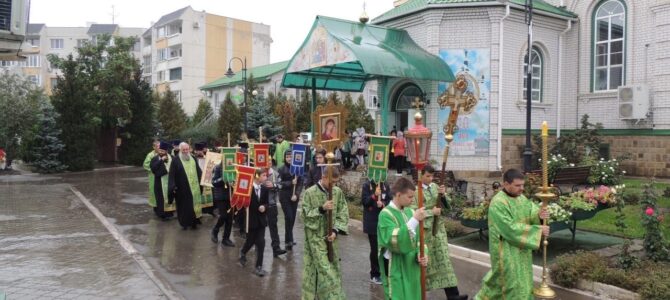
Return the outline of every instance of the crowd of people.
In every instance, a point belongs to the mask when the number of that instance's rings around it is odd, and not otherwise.
[[[364,133],[352,132],[351,139],[345,140],[341,147],[340,167],[325,164],[326,150],[314,147],[310,165],[303,176],[295,176],[291,170],[292,155],[290,143],[280,135],[276,138],[270,167],[255,169],[249,209],[237,210],[231,205],[235,185],[224,180],[222,162],[214,168],[210,186],[200,185],[207,149],[206,143],[195,143],[193,152],[188,143],[179,141],[167,142],[155,141],[153,150],[147,156],[144,165],[149,174],[149,202],[157,218],[167,221],[176,216],[182,230],[197,229],[203,214],[212,214],[218,219],[211,231],[211,241],[225,247],[237,247],[230,236],[235,223],[245,241],[239,251],[238,265],[246,268],[248,251],[255,247],[255,263],[253,273],[261,277],[269,275],[263,268],[265,243],[265,227],[269,228],[273,257],[284,255],[301,241],[303,248],[302,299],[345,299],[337,242],[340,237],[348,234],[349,214],[347,201],[337,183],[343,170],[363,164],[367,149]],[[382,285],[387,299],[421,299],[421,287],[424,283],[427,290],[443,290],[447,300],[469,298],[458,290],[458,280],[451,262],[444,217],[451,206],[445,187],[434,184],[435,169],[429,165],[420,170],[418,178],[425,205],[419,208],[417,185],[405,177],[398,177],[393,184],[368,180],[362,185],[361,198],[363,214],[363,231],[369,238],[370,283]],[[503,189],[492,198],[488,215],[492,270],[483,279],[482,289],[473,299],[532,299],[532,271],[531,251],[539,248],[541,238],[549,233],[548,227],[539,223],[549,215],[523,196],[524,177],[522,172],[512,169],[504,173]],[[400,131],[391,145],[394,165],[401,175],[405,167],[405,142]],[[304,226],[304,240],[296,241],[292,232],[299,216]],[[284,226],[283,248],[278,228],[279,206],[283,212]],[[418,232],[421,223],[425,231],[425,251],[420,251]],[[421,268],[426,270],[425,283],[421,282]]]

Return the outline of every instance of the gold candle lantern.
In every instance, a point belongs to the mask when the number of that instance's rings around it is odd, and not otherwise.
[[[546,121],[543,121],[541,128],[542,150],[542,190],[535,195],[542,200],[542,206],[543,210],[547,210],[548,201],[556,197],[557,196],[549,191],[548,180],[548,126]],[[544,237],[542,242],[543,250],[543,266],[542,281],[539,287],[535,288],[533,292],[536,297],[542,299],[554,299],[556,295],[555,291],[548,286],[547,281],[547,248],[548,244],[547,237]],[[545,218],[541,224],[548,226],[549,224],[549,220]]]

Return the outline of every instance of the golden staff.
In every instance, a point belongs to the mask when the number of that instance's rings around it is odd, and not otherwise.
[[[542,209],[547,210],[548,201],[557,197],[549,190],[548,183],[548,126],[546,121],[544,121],[541,128],[542,148],[542,178],[543,184],[541,192],[537,193],[536,196],[542,200]],[[546,299],[552,299],[556,297],[556,292],[547,285],[547,254],[548,238],[543,236],[543,266],[542,281],[539,287],[535,288],[533,292],[537,298]],[[549,219],[542,219],[542,225],[549,226]]]

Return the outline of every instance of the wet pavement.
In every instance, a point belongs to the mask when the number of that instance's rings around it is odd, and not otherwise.
[[[135,299],[163,299],[162,293],[128,253],[118,243],[107,230],[72,192],[66,184],[46,184],[30,176],[11,183],[7,181],[0,182],[1,197],[0,206],[0,291],[7,293],[7,299],[107,299],[112,298]]]
[[[279,258],[273,258],[267,231],[264,269],[270,274],[262,279],[253,275],[251,263],[245,269],[237,265],[238,252],[243,241],[234,229],[233,240],[238,247],[225,248],[210,241],[209,231],[216,220],[207,214],[202,218],[203,225],[196,230],[182,230],[174,219],[166,222],[156,219],[146,201],[148,190],[146,172],[140,168],[112,168],[105,170],[69,174],[61,176],[0,176],[0,188],[9,190],[10,199],[0,203],[0,289],[8,293],[8,299],[44,298],[30,291],[37,290],[55,290],[63,294],[84,295],[94,298],[150,299],[164,297],[158,285],[150,279],[157,278],[168,289],[187,299],[300,299],[300,280],[302,271],[303,231],[302,223],[298,221],[294,230],[295,238],[298,243],[293,252]],[[350,227],[350,235],[340,237],[340,252],[342,257],[343,285],[349,299],[383,299],[383,287],[369,283],[368,240],[361,231]],[[131,244],[147,262],[147,266],[138,265],[101,224],[68,189],[68,184],[80,191]],[[478,289],[487,266],[464,259],[453,259],[461,291],[473,295]],[[443,291],[431,291],[427,299],[445,299]],[[283,238],[283,215],[280,208],[279,219],[279,235]],[[561,299],[583,299],[568,293],[559,293]],[[250,262],[256,261],[253,249],[248,255]]]

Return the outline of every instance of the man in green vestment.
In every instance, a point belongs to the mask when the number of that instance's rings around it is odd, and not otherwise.
[[[154,212],[158,215],[156,211],[156,198],[154,190],[154,175],[151,169],[151,160],[157,155],[160,144],[160,141],[154,141],[152,144],[153,150],[147,154],[143,163],[143,168],[147,171],[149,180],[149,197],[148,201],[150,206],[154,209]]]
[[[392,201],[380,212],[377,233],[379,252],[378,257],[381,268],[382,280],[386,299],[409,300],[416,300],[421,299],[421,288],[420,267],[428,265],[428,256],[420,257],[418,237],[416,231],[420,222],[426,217],[425,208],[420,208],[415,211],[409,208],[414,199],[415,186],[411,181],[405,178],[399,178],[394,184],[393,188],[394,196]]]
[[[439,187],[433,181],[435,170],[431,165],[426,165],[422,171],[419,179],[423,188],[424,206],[426,210],[426,220],[424,221],[425,237],[425,242],[431,262],[427,267],[426,273],[427,283],[427,290],[444,289],[446,296],[448,300],[465,300],[469,296],[460,294],[457,286],[458,282],[450,258],[446,230],[443,218],[437,218],[437,224],[433,224],[434,220],[433,216],[437,216],[446,215],[448,209],[443,209],[437,206],[438,201],[442,201],[442,207],[449,207],[444,185]],[[418,202],[418,195],[413,203],[412,208],[416,210]],[[431,234],[433,226],[438,226],[436,235]]]
[[[323,177],[316,184],[305,191],[303,195],[303,202],[300,211],[300,216],[304,224],[305,232],[304,255],[304,264],[302,278],[302,300],[341,300],[346,298],[341,282],[341,274],[336,237],[341,234],[346,234],[348,230],[348,222],[349,218],[347,202],[341,189],[335,186],[332,187],[332,199],[328,201],[327,186],[339,180],[339,171],[330,165],[332,178]],[[333,242],[334,257],[333,262],[328,261],[326,239]],[[332,232],[327,232],[327,211],[332,211],[333,219],[333,228]]]
[[[524,176],[522,172],[516,169],[510,169],[503,174],[503,190],[497,193],[491,201],[488,212],[489,240],[489,250],[491,262],[491,270],[484,276],[482,288],[474,299],[481,300],[506,299],[515,300],[534,300],[533,293],[532,250],[536,250],[540,247],[541,236],[549,236],[549,227],[540,225],[540,218],[545,219],[549,217],[548,212],[541,209],[522,194],[524,187]]]
[[[284,138],[282,134],[280,134],[276,136],[277,142],[275,149],[274,155],[275,165],[279,167],[283,166],[284,164],[284,154],[290,147],[290,145],[288,141],[284,140]]]

